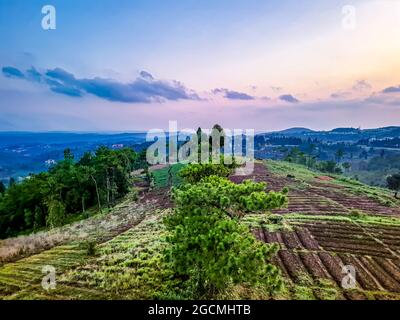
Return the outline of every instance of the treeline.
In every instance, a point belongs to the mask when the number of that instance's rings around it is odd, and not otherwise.
[[[373,147],[392,148],[400,148],[400,138],[396,137],[395,138],[375,139],[365,139],[359,140],[357,144],[360,145],[364,145]]]
[[[130,189],[130,172],[135,168],[144,166],[143,155],[139,155],[129,148],[114,150],[104,147],[100,147],[94,153],[86,152],[80,160],[76,161],[69,148],[64,151],[64,158],[46,172],[31,175],[19,183],[11,182],[9,188],[0,190],[0,238],[14,236],[26,230],[37,230],[44,227],[55,227],[63,225],[70,216],[81,212],[85,214],[88,208],[96,206],[99,210],[103,207],[111,207],[117,199],[128,193]]]
[[[308,154],[295,147],[290,149],[290,150],[285,157],[284,161],[295,163],[307,166],[310,169],[315,169],[323,172],[336,174],[340,174],[343,172],[342,168],[346,170],[350,168],[351,164],[346,162],[340,165],[339,164],[344,155],[343,149],[338,149],[335,154],[337,162],[330,160],[326,161],[318,160],[318,154],[314,154],[315,147],[311,146]]]

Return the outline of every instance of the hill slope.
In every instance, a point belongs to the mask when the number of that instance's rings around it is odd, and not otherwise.
[[[366,186],[339,176],[321,176],[300,166],[282,162],[269,161],[256,163],[254,173],[248,177],[232,176],[231,181],[238,182],[248,179],[267,182],[269,190],[279,190],[285,186],[290,187],[288,208],[275,211],[273,215],[249,215],[244,220],[252,229],[260,241],[279,244],[280,250],[274,261],[281,269],[286,283],[284,291],[276,298],[287,299],[400,299],[400,204],[385,190]],[[127,200],[108,214],[70,226],[64,227],[64,232],[85,230],[86,238],[97,242],[96,255],[90,255],[81,237],[73,237],[38,250],[23,258],[16,257],[13,263],[5,263],[0,268],[0,296],[5,299],[144,299],[153,298],[160,291],[167,276],[158,268],[159,256],[163,246],[164,231],[161,217],[169,212],[170,203],[166,202],[166,188],[160,188],[150,192],[146,191],[136,204]],[[42,267],[49,264],[56,268],[57,289],[47,291],[42,288],[41,283],[43,276]],[[352,265],[356,272],[354,289],[342,289],[343,265]],[[246,298],[261,299],[267,298],[256,290],[240,288],[224,298]],[[42,241],[48,240],[48,235],[42,234]]]
[[[269,182],[269,188],[277,190],[286,185],[290,188],[288,209],[275,211],[281,218],[275,219],[253,215],[246,218],[259,239],[268,243],[279,243],[281,249],[275,259],[275,263],[279,265],[288,282],[289,296],[296,299],[400,299],[400,211],[399,202],[393,200],[391,195],[382,189],[368,187],[357,182],[339,177],[319,176],[303,167],[282,162],[268,161],[266,167],[262,164],[257,164],[253,175],[246,178]],[[354,289],[346,290],[342,289],[342,280],[346,274],[344,266],[354,267],[356,280]],[[244,177],[233,177],[232,180],[239,182]]]

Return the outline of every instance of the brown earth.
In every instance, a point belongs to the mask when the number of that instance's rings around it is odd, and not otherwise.
[[[321,279],[331,281],[338,294],[337,299],[393,299],[400,300],[400,226],[358,222],[354,220],[337,221],[329,217],[348,216],[352,210],[357,209],[369,215],[380,216],[400,216],[400,209],[387,207],[365,196],[351,194],[341,185],[330,183],[329,179],[316,179],[304,188],[290,188],[299,182],[292,178],[283,177],[272,174],[263,163],[256,163],[253,174],[246,176],[232,176],[231,180],[237,183],[250,179],[258,182],[263,181],[268,183],[267,189],[277,191],[288,185],[290,191],[288,208],[277,210],[273,213],[285,215],[295,213],[310,216],[306,219],[293,217],[287,219],[293,230],[289,231],[282,230],[273,232],[260,228],[253,231],[259,240],[269,243],[278,243],[280,247],[278,255],[274,258],[274,262],[281,270],[287,281],[295,286],[303,283],[305,277],[312,282],[311,287],[315,298],[321,298],[318,283]],[[356,273],[355,277],[356,281],[355,288],[349,289],[343,289],[342,281],[346,274],[342,267],[352,265]],[[314,218],[316,216],[326,216],[326,219]]]

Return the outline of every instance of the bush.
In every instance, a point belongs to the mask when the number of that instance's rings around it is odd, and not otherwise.
[[[81,243],[81,248],[85,251],[88,256],[92,256],[96,255],[97,249],[97,245],[95,241],[93,240],[86,240]]]
[[[213,175],[223,177],[227,177],[231,173],[231,169],[223,164],[213,164],[190,164],[180,171],[179,175],[183,178],[185,183],[196,183],[205,177]]]

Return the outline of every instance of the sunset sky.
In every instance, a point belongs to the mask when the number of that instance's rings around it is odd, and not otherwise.
[[[351,1],[291,0],[95,0],[73,1],[0,0],[0,131],[128,131],[167,128],[169,120],[177,120],[179,128],[211,127],[216,122],[225,127],[269,131],[301,126],[316,129],[331,129],[337,127],[379,127],[400,124],[400,0],[355,0]],[[42,29],[42,8],[47,3],[56,8],[56,30]],[[349,13],[349,5],[356,10],[354,18]]]

